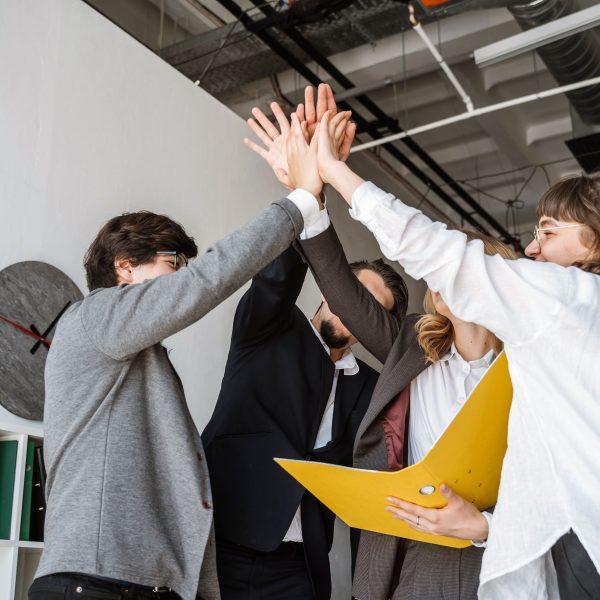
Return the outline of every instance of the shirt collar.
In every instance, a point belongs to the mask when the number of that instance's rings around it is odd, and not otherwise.
[[[458,352],[454,342],[453,342],[449,351],[440,359],[446,361],[454,360],[468,364],[472,368],[489,367],[495,358],[495,354],[494,350],[490,350],[482,358],[471,361],[466,361]]]
[[[343,370],[345,375],[356,375],[359,371],[359,366],[355,357],[351,349],[349,347],[340,359],[334,363],[336,370]],[[328,345],[324,341],[317,329],[314,326],[310,320],[308,320],[314,332],[329,356],[331,351]]]

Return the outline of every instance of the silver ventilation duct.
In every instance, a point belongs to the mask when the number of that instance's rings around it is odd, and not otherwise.
[[[592,29],[545,45],[537,49],[538,54],[560,86],[600,76],[600,40],[596,31]],[[576,0],[532,0],[528,2],[511,3],[507,8],[524,31],[565,16],[579,10]],[[584,123],[591,126],[600,124],[600,84],[567,93],[568,98]]]

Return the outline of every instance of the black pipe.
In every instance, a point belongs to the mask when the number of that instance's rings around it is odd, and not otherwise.
[[[482,233],[489,234],[487,230],[436,183],[417,167],[413,162],[389,142],[381,145],[397,160],[413,172],[415,176],[445,202],[468,223]],[[317,86],[324,82],[309,69],[268,32],[263,30],[256,33],[259,38],[303,77],[313,85]],[[340,103],[340,107],[346,110],[353,110],[353,119],[359,127],[365,131],[375,139],[380,136],[378,132],[368,121],[359,114],[346,103]],[[218,0],[218,2],[228,10],[241,22],[248,28],[252,19],[232,0]],[[392,120],[385,116],[386,122]]]
[[[513,245],[516,250],[522,251],[523,249],[518,241],[491,215],[483,208],[426,152],[411,137],[405,137],[401,141],[435,173],[478,214],[503,236],[505,241]],[[323,68],[345,89],[355,88],[355,84],[342,73],[323,55],[294,27],[286,27],[283,32],[316,62]],[[379,120],[387,124],[388,128],[394,133],[400,133],[404,130],[376,104],[365,95],[359,95],[355,98]],[[250,0],[268,17],[272,17],[278,13],[270,6],[264,3],[264,0]]]

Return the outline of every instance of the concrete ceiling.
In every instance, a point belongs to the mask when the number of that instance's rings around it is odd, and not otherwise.
[[[573,137],[574,122],[570,103],[563,94],[474,118],[415,136],[414,140],[484,208],[525,245],[530,241],[536,200],[548,184],[569,173],[580,172],[581,168],[566,146],[564,141]],[[398,22],[397,32],[380,37],[367,30],[360,31],[349,18],[344,25],[343,15],[347,8],[331,24],[354,32],[357,40],[355,46],[328,55],[328,59],[357,86],[375,87],[367,95],[405,130],[464,112],[465,106],[416,33]],[[207,69],[228,69],[225,48],[218,52],[216,31],[226,25],[231,32],[226,44],[246,44],[245,53],[256,52],[256,61],[269,61],[271,71],[255,78],[247,76],[237,85],[224,85],[213,94],[246,119],[252,106],[258,105],[267,111],[271,100],[295,103],[301,100],[305,81],[240,25],[233,29],[236,19],[215,0],[134,0],[139,10],[146,10],[145,17],[149,22],[148,10],[163,22],[161,44],[132,33],[168,60],[201,43],[214,44],[198,68],[205,69],[210,59],[214,60]],[[479,1],[478,8],[449,16],[439,15],[425,21],[425,30],[470,96],[476,108],[555,87],[557,83],[534,51],[484,68],[476,67],[472,54],[475,49],[520,32],[520,27],[506,8],[481,8],[499,3]],[[422,202],[426,211],[445,214],[449,221],[461,225],[461,218],[437,198],[409,171],[380,147],[352,156],[353,165],[368,177],[385,180],[395,193],[410,195],[415,202]],[[127,29],[114,4],[107,0],[90,0],[90,4]],[[435,180],[435,175],[399,141],[395,145]],[[326,82],[328,76],[296,47],[294,52]],[[259,14],[249,0],[237,2],[253,16]],[[304,32],[314,44],[318,43],[318,27],[312,32],[305,27]],[[347,100],[369,119],[375,118],[351,98]],[[597,4],[592,0],[577,0],[581,9]],[[442,186],[453,198],[458,196],[446,186]],[[369,141],[371,136],[360,134],[361,141]],[[343,91],[333,81],[334,91]]]

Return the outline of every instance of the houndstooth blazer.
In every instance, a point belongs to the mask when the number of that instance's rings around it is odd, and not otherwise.
[[[415,377],[427,367],[425,357],[416,340],[415,324],[420,315],[409,315],[400,320],[383,308],[358,280],[348,266],[344,251],[332,225],[326,231],[314,237],[299,242],[300,248],[312,271],[316,281],[331,309],[366,348],[384,365],[370,403],[358,430],[354,447],[354,465],[359,468],[388,470],[386,443],[381,423],[382,412]],[[392,596],[394,585],[394,568],[398,551],[399,538],[362,530],[355,569],[352,595],[360,600],[386,600]]]

